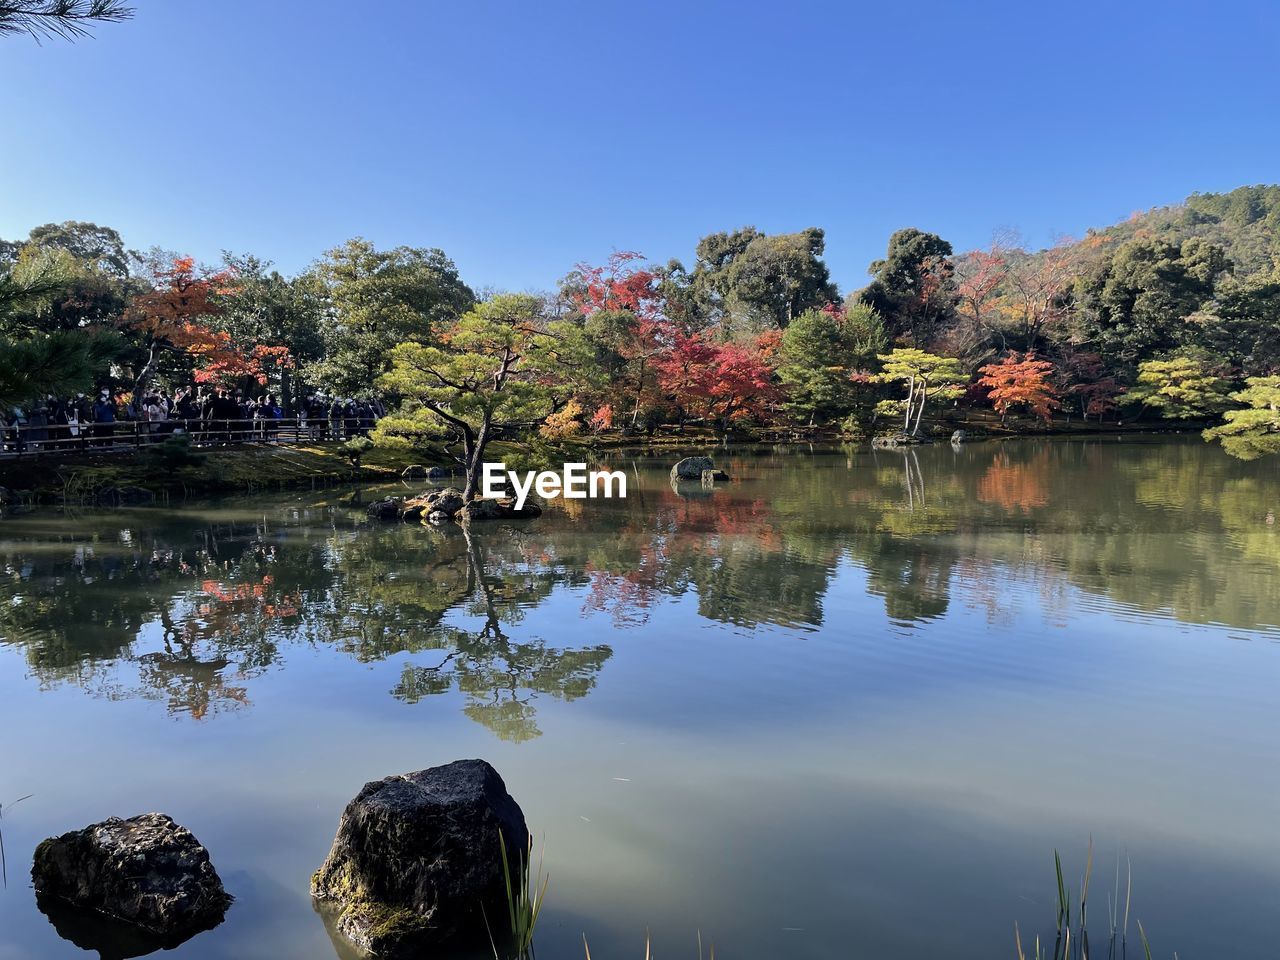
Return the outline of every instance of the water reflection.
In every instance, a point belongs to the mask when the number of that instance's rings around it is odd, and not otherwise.
[[[154,699],[175,715],[203,719],[252,706],[256,678],[285,664],[292,649],[320,647],[362,662],[408,657],[391,695],[407,703],[445,694],[459,696],[466,714],[511,742],[536,738],[538,698],[576,699],[589,695],[613,653],[602,629],[642,630],[660,604],[692,597],[701,618],[742,627],[778,625],[815,631],[824,625],[824,602],[842,563],[865,570],[865,590],[882,600],[887,617],[904,624],[943,617],[957,596],[995,620],[1004,615],[994,584],[999,577],[1022,579],[1067,612],[1070,590],[1194,623],[1223,623],[1250,629],[1280,625],[1280,539],[1273,512],[1280,493],[1274,473],[1194,442],[1129,443],[998,443],[899,451],[750,449],[719,458],[738,482],[690,495],[667,482],[667,463],[631,460],[631,496],[625,501],[563,502],[537,522],[458,529],[368,523],[357,508],[326,500],[268,500],[207,508],[14,517],[0,521],[0,641],[22,650],[32,678],[42,685],[74,684],[99,697]],[[526,614],[555,595],[573,597],[582,615],[602,628],[566,625],[563,635],[548,640],[522,629]]]
[[[173,950],[205,931],[189,931],[179,935],[165,936],[151,933],[143,928],[90,910],[79,909],[55,897],[37,897],[38,908],[47,918],[59,937],[73,944],[81,950],[98,955],[99,960],[130,960],[163,951]]]

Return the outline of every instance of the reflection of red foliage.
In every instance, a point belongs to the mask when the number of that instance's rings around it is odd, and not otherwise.
[[[237,622],[243,615],[257,613],[261,618],[274,619],[295,616],[300,612],[300,598],[295,594],[285,594],[276,598],[270,597],[270,589],[274,583],[274,578],[268,574],[256,583],[244,583],[226,584],[216,581],[204,581],[201,585],[202,591],[214,601],[200,604],[197,609],[200,616],[208,621],[219,621],[224,617],[230,621],[232,634],[239,632]]]
[[[744,548],[765,555],[781,552],[785,547],[783,534],[773,520],[776,516],[771,503],[761,499],[737,500],[727,497],[687,500],[668,488],[654,492],[657,499],[654,513],[645,521],[636,520],[616,533],[616,538],[629,544],[635,541],[635,553],[626,553],[625,567],[616,570],[590,563],[585,569],[592,583],[582,611],[608,613],[619,626],[637,626],[647,621],[650,609],[678,578],[676,571],[693,556],[721,557]]]
[[[660,593],[649,581],[650,575],[639,569],[620,575],[611,574],[605,571],[588,569],[592,584],[583,608],[584,612],[608,612],[617,626],[637,626],[647,622],[650,608]]]
[[[978,484],[977,497],[982,502],[995,504],[1010,512],[1016,509],[1025,514],[1036,508],[1046,506],[1049,498],[1047,486],[1047,453],[1040,454],[1030,463],[1011,463],[1007,455],[1002,452],[992,463]]]

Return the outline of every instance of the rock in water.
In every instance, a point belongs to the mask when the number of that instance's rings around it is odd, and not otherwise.
[[[496,771],[483,760],[461,760],[449,764],[368,783],[346,807],[328,858],[312,878],[311,892],[319,908],[337,915],[334,925],[357,948],[374,957],[398,960],[449,941],[486,940],[485,916],[504,919],[507,909],[499,830],[512,863],[527,849],[529,835],[522,812]]]
[[[189,831],[164,814],[150,813],[124,820],[115,818],[42,842],[37,849],[31,874],[38,898],[57,898],[80,908],[100,912],[162,936],[188,936],[220,924],[232,899],[225,891],[206,850]]]
[[[966,431],[962,429],[957,429],[952,434],[950,440],[951,444],[963,444],[967,439]]]
[[[873,448],[894,448],[898,447],[931,444],[932,440],[925,436],[900,433],[878,436],[873,438],[872,443]]]
[[[405,500],[393,497],[380,500],[370,503],[367,508],[367,514],[371,519],[388,520],[399,519],[405,508]]]
[[[673,466],[671,473],[671,480],[690,480],[701,481],[703,472],[709,470],[715,471],[714,461],[710,458],[705,456],[696,456],[682,459]]]

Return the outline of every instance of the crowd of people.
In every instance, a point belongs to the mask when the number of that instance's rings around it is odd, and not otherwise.
[[[168,391],[156,387],[139,398],[117,395],[105,387],[93,398],[83,393],[67,398],[48,396],[44,403],[5,411],[0,431],[0,452],[19,453],[107,447],[157,441],[174,434],[188,434],[194,444],[209,445],[233,443],[345,439],[368,434],[386,411],[380,400],[331,397],[316,390],[299,403],[296,412],[288,412],[272,392],[255,397],[239,389],[197,386]]]

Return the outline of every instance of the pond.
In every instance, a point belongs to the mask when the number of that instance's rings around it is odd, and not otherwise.
[[[1162,956],[1273,956],[1275,898],[1280,889],[1280,483],[1274,463],[1238,463],[1198,440],[1031,440],[873,452],[863,447],[726,448],[712,452],[733,483],[674,491],[666,478],[673,457],[613,456],[630,478],[627,500],[555,501],[539,520],[456,529],[372,523],[346,490],[115,511],[37,512],[0,519],[0,791],[8,882],[0,894],[0,960],[84,956],[36,908],[27,873],[38,840],[109,816],[163,810],[196,832],[237,900],[223,925],[173,950],[175,958],[315,958],[341,956],[309,902],[307,880],[326,854],[343,807],[365,781],[466,757],[486,757],[503,775],[544,849],[551,884],[538,942],[542,957],[579,957],[584,933],[596,958],[641,958],[647,929],[660,956],[696,958],[698,932],[723,958],[988,958],[1013,955],[1013,931],[1049,933],[1055,916],[1054,849],[1077,877],[1091,836],[1098,864],[1090,914],[1104,927],[1117,864],[1133,863],[1133,908]]]

